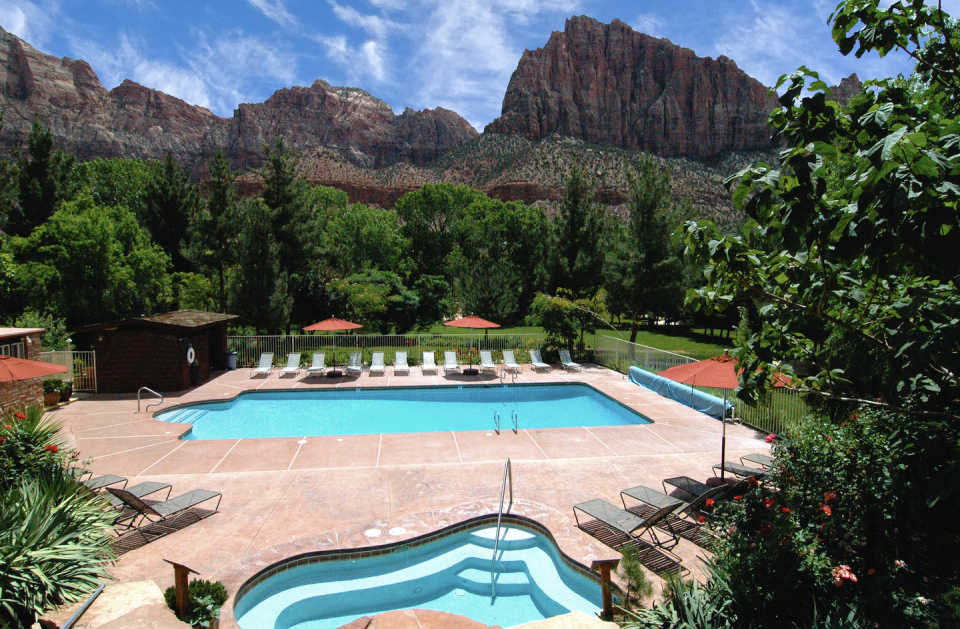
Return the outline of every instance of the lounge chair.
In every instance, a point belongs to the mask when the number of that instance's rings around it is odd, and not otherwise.
[[[721,466],[725,472],[733,474],[738,477],[743,478],[747,478],[752,477],[759,481],[766,477],[767,471],[762,469],[751,467],[727,461],[723,465],[719,464],[713,465],[714,474],[717,476]]]
[[[373,352],[371,362],[369,369],[369,373],[372,374],[376,373],[382,375],[385,373],[384,356],[384,352]]]
[[[479,368],[481,374],[486,369],[493,371],[496,375],[497,367],[493,360],[491,351],[487,350],[480,350],[480,361]]]
[[[289,353],[288,358],[287,365],[279,371],[279,376],[282,376],[286,374],[298,374],[301,370],[300,365],[301,353]]]
[[[715,499],[728,489],[725,485],[711,488],[690,502],[683,501],[683,506],[665,516],[664,520],[670,531],[704,548],[711,549],[715,537],[696,519],[704,508],[708,500]],[[639,486],[621,491],[621,500],[626,510],[642,518],[651,517],[660,509],[670,505],[679,498],[664,494],[644,486]],[[631,506],[627,506],[627,496],[640,503]]]
[[[664,492],[668,493],[667,489],[668,485],[683,492],[678,498],[687,502],[701,504],[709,498],[720,500],[741,493],[749,488],[749,483],[747,479],[743,479],[732,485],[720,485],[721,491],[713,493],[716,488],[686,476],[663,479]],[[683,509],[688,513],[699,507],[695,505],[689,509]]]
[[[321,375],[325,372],[327,368],[325,364],[325,353],[321,352],[317,353],[314,353],[312,359],[312,363],[310,367],[306,369],[308,375]]]
[[[89,479],[82,481],[83,485],[93,492],[97,492],[103,489],[114,485],[118,485],[122,484],[121,488],[126,486],[128,481],[126,478],[114,475],[109,474],[101,476],[89,478]]]
[[[741,457],[741,463],[748,461],[756,464],[766,469],[771,469],[775,461],[775,458],[761,453],[754,453],[756,454],[751,454]]]
[[[513,350],[504,350],[503,353],[503,363],[502,363],[504,370],[509,370],[517,373],[522,372],[522,366],[516,361]]]
[[[172,484],[148,481],[130,487],[126,487],[125,490],[137,498],[144,499],[149,496],[167,489],[167,495],[161,500],[153,501],[158,502],[168,499],[172,489]],[[122,500],[118,498],[113,494],[109,494],[109,502],[112,507],[116,508],[119,512],[113,524],[121,524],[126,521],[137,516],[137,512],[126,507]],[[152,500],[144,500],[149,504]]]
[[[395,376],[398,372],[403,372],[409,375],[409,368],[407,360],[407,353],[398,351],[395,355],[394,366],[394,372]]]
[[[443,367],[445,376],[451,371],[462,372],[457,360],[457,355],[455,351],[444,351],[445,358]]]
[[[569,351],[570,350],[562,349],[559,352],[561,363],[565,371],[566,370],[582,370],[582,366],[577,363],[572,361]]]
[[[269,376],[273,369],[273,352],[267,352],[261,354],[258,366],[252,370],[250,378],[260,374],[265,374]]]
[[[531,364],[534,370],[543,369],[548,371],[551,369],[550,365],[542,361],[540,350],[529,350],[531,360]]]
[[[660,497],[653,513],[647,517],[642,517],[600,499],[578,504],[573,507],[576,522],[578,527],[614,549],[637,542],[658,548],[667,549],[673,548],[679,541],[679,536],[669,526],[666,516],[684,504],[681,500],[668,497],[651,489],[651,500],[654,494]],[[670,540],[661,540],[655,529],[660,525],[666,525],[670,536]],[[578,511],[591,517],[592,521],[581,523],[577,515]],[[649,540],[642,538],[648,534]]]
[[[426,371],[431,371],[438,374],[438,368],[435,362],[435,357],[434,352],[423,352],[423,360],[421,366],[421,371],[423,375]]]
[[[350,353],[348,366],[346,368],[346,374],[349,375],[353,374],[359,376],[362,374],[362,357],[361,353],[357,352],[355,353]]]
[[[222,496],[220,492],[198,489],[164,501],[154,501],[139,498],[128,491],[111,487],[107,490],[123,503],[124,507],[132,512],[132,516],[120,523],[126,530],[119,536],[117,547],[118,553],[125,552],[182,528],[187,525],[217,513]],[[217,497],[216,505],[212,510],[196,508],[197,506]],[[131,537],[135,538],[131,545]]]

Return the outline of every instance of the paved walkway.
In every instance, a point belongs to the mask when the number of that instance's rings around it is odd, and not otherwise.
[[[571,505],[599,497],[619,505],[619,490],[642,484],[658,489],[662,478],[680,475],[703,479],[712,475],[711,466],[720,460],[720,422],[632,384],[619,373],[590,365],[581,372],[531,373],[528,366],[515,382],[583,382],[633,408],[655,422],[648,425],[519,430],[485,431],[291,438],[184,441],[178,439],[190,426],[154,420],[153,412],[186,402],[230,398],[245,390],[386,386],[459,385],[502,382],[494,376],[422,376],[415,366],[409,376],[371,376],[365,372],[360,378],[250,377],[250,369],[222,373],[196,389],[166,397],[161,408],[138,413],[135,396],[97,396],[65,406],[55,413],[92,471],[128,476],[131,485],[145,480],[170,482],[174,495],[200,487],[224,493],[219,514],[122,556],[113,573],[123,582],[153,579],[162,590],[173,583],[172,569],[161,558],[173,559],[198,571],[203,579],[222,580],[232,595],[252,574],[280,559],[312,550],[362,547],[417,536],[480,514],[496,512],[505,458],[512,458],[516,501],[511,511],[540,521],[551,530],[564,552],[582,563],[618,555],[576,528]],[[763,436],[743,426],[727,425],[727,460],[767,449]],[[692,570],[703,551],[685,540],[674,550]],[[235,628],[232,598],[224,608],[221,627]]]

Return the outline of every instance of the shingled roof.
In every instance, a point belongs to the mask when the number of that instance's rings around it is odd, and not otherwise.
[[[120,327],[126,327],[140,325],[194,329],[206,327],[214,324],[236,320],[240,316],[227,314],[207,312],[195,310],[181,310],[171,312],[139,317],[119,322],[92,325],[83,327],[74,332],[78,333],[99,330],[111,330]]]

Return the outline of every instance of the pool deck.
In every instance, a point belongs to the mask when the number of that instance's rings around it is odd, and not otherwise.
[[[684,474],[701,480],[713,476],[711,466],[720,460],[721,422],[634,385],[619,373],[589,364],[580,372],[533,373],[528,365],[518,377],[421,375],[417,366],[407,375],[394,376],[390,366],[384,375],[336,379],[271,376],[251,378],[249,369],[221,373],[195,389],[167,396],[162,406],[138,414],[136,396],[95,396],[66,405],[54,413],[92,472],[127,476],[130,485],[149,480],[173,484],[173,496],[199,487],[223,493],[220,513],[120,557],[113,573],[120,582],[154,581],[161,589],[173,584],[173,571],[163,558],[187,565],[200,573],[200,578],[223,581],[231,595],[253,574],[282,558],[315,550],[361,548],[421,535],[498,508],[505,459],[512,459],[515,501],[510,512],[534,518],[550,529],[564,552],[588,567],[593,560],[620,556],[575,527],[572,505],[599,497],[620,505],[619,490],[639,485],[661,489],[661,479]],[[447,386],[511,382],[524,383],[584,382],[654,420],[653,424],[545,429],[488,431],[192,441],[178,439],[190,426],[152,419],[155,411],[188,402],[227,399],[247,390],[310,389],[432,385]],[[727,424],[727,460],[736,461],[744,454],[770,451],[761,434],[743,426]],[[697,575],[697,559],[705,552],[684,539],[674,550]],[[223,609],[221,628],[236,628],[232,598]]]

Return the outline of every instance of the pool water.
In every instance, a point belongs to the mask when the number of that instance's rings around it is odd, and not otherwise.
[[[168,422],[193,424],[193,429],[182,438],[196,440],[460,431],[492,431],[495,426],[494,414],[499,412],[501,430],[512,430],[514,413],[521,429],[640,424],[651,423],[648,419],[586,385],[565,384],[558,385],[446,386],[442,387],[255,392],[245,393],[230,401],[181,407],[156,414],[157,418]]]
[[[576,611],[592,615],[598,612],[602,603],[600,585],[564,564],[555,545],[543,535],[512,526],[501,528],[496,567],[496,597],[491,596],[491,562],[495,539],[495,526],[473,529],[383,556],[307,564],[283,571],[255,586],[238,600],[235,607],[235,616],[242,629],[335,629],[360,617],[391,610],[415,608],[449,612],[469,617],[485,624],[506,627]]]

